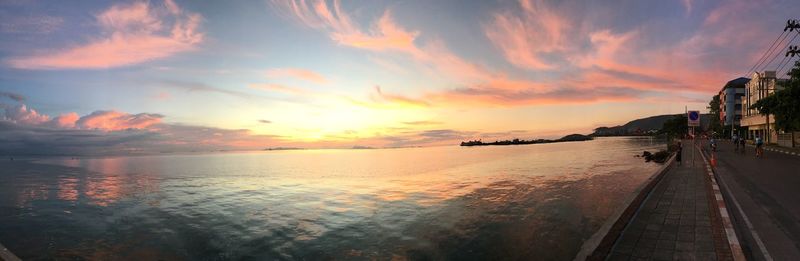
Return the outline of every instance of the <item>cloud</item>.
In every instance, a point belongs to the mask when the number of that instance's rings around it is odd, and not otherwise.
[[[481,66],[473,64],[462,59],[448,50],[442,41],[434,39],[423,44],[415,42],[421,32],[408,30],[400,26],[394,21],[392,13],[388,10],[374,23],[369,31],[361,30],[357,24],[353,23],[348,14],[342,11],[339,1],[334,1],[331,7],[323,0],[311,1],[293,0],[283,1],[277,0],[272,2],[280,9],[285,11],[301,22],[306,26],[326,31],[333,41],[344,46],[378,52],[387,52],[404,54],[417,62],[424,64],[455,78],[483,79],[495,77],[491,73]]]
[[[321,84],[325,84],[329,81],[325,77],[315,72],[309,70],[293,68],[281,68],[277,69],[271,69],[266,72],[266,75],[271,78],[282,78],[289,77],[307,81],[316,83]]]
[[[248,93],[212,86],[204,83],[183,81],[168,80],[158,82],[158,83],[170,88],[178,89],[187,92],[204,92],[222,94],[238,97],[244,99],[251,99],[255,97],[259,97]]]
[[[428,107],[432,105],[426,101],[419,99],[410,98],[402,95],[385,93],[381,89],[381,87],[376,85],[374,88],[374,93],[370,94],[370,98],[373,103],[369,104],[360,103],[362,105],[366,105],[369,107],[381,107],[385,105],[393,106],[394,105],[402,106],[423,107]]]
[[[5,111],[0,120],[5,121],[24,126],[31,126],[47,128],[64,129],[86,129],[106,131],[112,131],[132,129],[146,129],[161,122],[163,115],[147,113],[131,114],[115,111],[96,111],[90,114],[80,117],[75,112],[66,113],[51,119],[48,115],[42,114],[24,104],[11,105],[1,104]]]
[[[443,124],[443,122],[437,121],[405,121],[407,122],[402,122],[403,124],[408,125],[412,125],[416,126],[423,125],[436,125]]]
[[[50,123],[50,125],[55,127],[58,128],[74,128],[76,122],[81,118],[78,114],[74,112],[69,112],[71,113],[66,113],[59,116],[53,119]]]
[[[622,87],[598,87],[590,89],[578,88],[563,88],[551,91],[541,92],[526,90],[517,91],[488,88],[468,88],[460,88],[442,92],[430,94],[427,98],[432,100],[439,104],[445,104],[451,106],[473,106],[477,105],[486,106],[528,106],[562,104],[580,104],[602,102],[611,102],[630,101],[635,100],[643,96],[645,92],[637,89]]]
[[[303,89],[272,83],[255,83],[251,84],[247,84],[249,88],[256,89],[272,91],[284,93],[288,94],[299,95],[309,94],[311,93]]]
[[[124,113],[116,111],[96,111],[88,115],[82,117],[75,122],[75,126],[82,129],[90,129],[111,131],[131,129],[146,129],[161,122],[163,115],[146,113],[132,114]]]
[[[551,62],[545,59],[545,56],[552,53],[565,51],[568,31],[570,26],[566,18],[559,14],[555,9],[546,7],[544,1],[532,0],[521,0],[520,4],[522,14],[516,15],[509,11],[498,12],[493,15],[493,21],[484,27],[484,33],[491,42],[500,49],[509,62],[520,67],[530,69],[551,69],[555,68]]]
[[[693,4],[693,0],[682,0],[682,2],[686,10],[686,13],[689,14],[692,12]]]
[[[35,109],[30,109],[24,104],[19,104],[14,106],[7,105],[3,105],[5,108],[5,114],[3,119],[15,123],[27,125],[36,125],[44,123],[49,121],[49,116],[38,113]]]
[[[21,102],[25,100],[25,97],[21,95],[14,93],[2,91],[0,91],[0,97],[5,97],[18,102]]]
[[[0,120],[0,155],[118,155],[200,151],[211,151],[223,149],[261,149],[271,145],[283,143],[277,135],[256,135],[247,130],[236,130],[199,126],[162,123],[163,115],[150,113],[131,114],[117,111],[98,111],[79,117],[77,113],[66,113],[54,118],[39,113],[23,104],[14,106],[2,105],[5,111]]]
[[[273,121],[263,119],[259,119],[258,122],[260,123],[267,124],[271,124],[272,122]]]
[[[34,55],[12,58],[6,61],[12,67],[23,69],[102,69],[132,65],[168,57],[180,53],[192,50],[204,40],[204,34],[198,31],[202,17],[198,14],[180,10],[174,2],[168,1],[167,8],[169,12],[165,12],[147,2],[138,2],[115,5],[95,16],[98,26],[102,29],[104,37],[100,37],[83,44],[56,51],[41,51]]]

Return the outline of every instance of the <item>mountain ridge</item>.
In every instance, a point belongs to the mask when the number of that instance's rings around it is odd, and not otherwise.
[[[682,113],[678,114],[668,114],[652,116],[633,120],[630,121],[625,124],[611,127],[602,126],[594,129],[594,131],[590,136],[618,136],[641,135],[647,135],[654,134],[663,127],[664,122],[676,116],[684,116],[685,114]],[[701,123],[701,127],[708,126],[711,120],[712,116],[711,114],[701,114],[700,116]]]

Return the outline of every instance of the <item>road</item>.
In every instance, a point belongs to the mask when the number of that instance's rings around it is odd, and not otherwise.
[[[748,146],[745,153],[736,152],[732,143],[728,141],[721,141],[717,152],[713,153],[716,160],[716,171],[725,192],[726,203],[732,212],[738,236],[742,242],[743,249],[750,260],[800,260],[800,157],[774,152],[765,152],[764,158],[756,158],[753,147]]]

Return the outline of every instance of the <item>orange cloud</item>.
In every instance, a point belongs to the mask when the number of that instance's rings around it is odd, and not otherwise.
[[[276,78],[290,77],[312,82],[320,84],[324,84],[329,81],[323,76],[315,72],[309,70],[293,68],[282,68],[278,69],[271,69],[266,72],[267,77]]]
[[[154,125],[160,123],[164,115],[144,113],[135,114],[131,114],[114,111],[96,111],[88,115],[82,117],[75,122],[75,126],[82,129],[92,129],[110,131],[133,129],[144,129]]]
[[[75,127],[75,122],[80,118],[78,114],[74,112],[70,112],[70,113],[63,114],[55,118],[54,118],[52,122],[55,127],[62,128],[71,128]]]
[[[199,14],[182,11],[173,1],[167,1],[168,17],[163,12],[159,12],[147,2],[140,2],[116,5],[97,15],[95,19],[108,37],[96,39],[85,44],[69,48],[62,51],[46,52],[29,56],[12,58],[7,61],[12,67],[26,69],[99,69],[131,65],[153,60],[160,59],[191,50],[204,39],[204,34],[197,31],[202,18]],[[165,26],[168,21],[173,21],[171,27]]]

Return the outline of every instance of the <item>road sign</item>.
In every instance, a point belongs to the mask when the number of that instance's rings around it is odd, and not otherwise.
[[[688,122],[688,126],[700,126],[700,115],[699,111],[688,111],[687,114]]]

